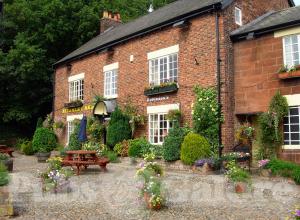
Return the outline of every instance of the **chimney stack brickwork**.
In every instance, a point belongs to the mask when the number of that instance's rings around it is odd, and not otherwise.
[[[105,11],[103,12],[103,16],[100,20],[100,34],[105,32],[107,30],[112,27],[115,27],[121,24],[122,24],[120,13],[114,13],[107,11]]]

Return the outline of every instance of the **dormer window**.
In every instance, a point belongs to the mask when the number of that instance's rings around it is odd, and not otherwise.
[[[240,9],[236,7],[235,8],[235,22],[236,24],[241,26],[242,24],[242,13],[241,9]]]

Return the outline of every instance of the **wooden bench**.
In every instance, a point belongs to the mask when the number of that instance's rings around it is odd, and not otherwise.
[[[13,154],[14,150],[12,148],[8,147],[5,145],[0,145],[0,153],[7,154],[11,157],[13,157],[12,152]]]
[[[71,167],[75,166],[77,169],[77,175],[79,175],[80,169],[82,167],[84,167],[86,170],[89,165],[99,165],[103,171],[107,171],[106,165],[110,162],[109,161],[107,158],[100,158],[96,156],[96,152],[92,151],[86,151],[81,150],[77,151],[66,151],[67,155],[63,160],[62,165],[65,166],[71,166]]]

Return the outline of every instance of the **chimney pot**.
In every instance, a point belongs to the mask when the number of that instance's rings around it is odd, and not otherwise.
[[[109,11],[103,11],[103,16],[100,20],[100,34],[104,32],[110,28],[113,27],[115,27],[121,24],[122,23],[120,14],[119,12],[113,13]]]

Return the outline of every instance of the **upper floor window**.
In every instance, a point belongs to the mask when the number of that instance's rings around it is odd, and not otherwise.
[[[283,37],[284,59],[284,64],[289,68],[300,64],[300,35],[291,35],[287,36]]]
[[[69,100],[70,102],[78,100],[83,100],[84,98],[84,73],[83,73],[81,74],[80,74],[69,77],[68,81],[69,83]]]
[[[171,47],[148,53],[149,67],[149,83],[152,85],[158,85],[169,82],[177,82],[178,78],[178,57],[179,47],[180,46],[176,45]]]
[[[117,96],[117,87],[118,69],[118,63],[113,63],[115,64],[108,65],[103,68],[104,72],[104,94],[105,98],[116,98]]]
[[[235,23],[239,25],[242,25],[242,13],[241,9],[240,9],[236,7],[235,8]]]

